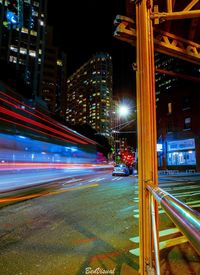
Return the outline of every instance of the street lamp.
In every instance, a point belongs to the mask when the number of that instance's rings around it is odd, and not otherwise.
[[[125,117],[123,118],[127,117],[130,113],[130,108],[126,105],[121,105],[117,108],[119,109],[117,110],[120,117]]]
[[[122,129],[130,124],[130,123],[135,120],[128,120],[133,112],[133,106],[130,106],[130,100],[123,99],[123,101],[119,102],[115,105],[115,109],[113,112],[113,120],[112,131],[113,141],[115,156],[115,163],[116,161],[116,157],[121,146],[119,136],[121,128]]]

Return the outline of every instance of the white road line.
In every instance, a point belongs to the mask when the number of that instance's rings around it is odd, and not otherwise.
[[[64,185],[70,183],[80,181],[84,179],[72,179],[68,181],[66,181],[66,182],[61,185]]]
[[[97,178],[87,181],[90,182],[101,181],[105,179],[106,178]]]
[[[118,210],[121,212],[125,212],[130,210],[136,207],[137,206],[131,206]],[[135,210],[134,209],[134,211],[135,211]]]

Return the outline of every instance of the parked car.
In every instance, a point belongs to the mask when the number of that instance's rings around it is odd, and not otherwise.
[[[113,168],[112,175],[113,176],[117,176],[115,175],[124,176],[129,176],[130,172],[129,173],[129,168],[124,164],[118,164]]]

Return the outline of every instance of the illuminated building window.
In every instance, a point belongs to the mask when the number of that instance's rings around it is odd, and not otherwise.
[[[26,54],[27,53],[27,49],[23,48],[20,48],[20,53],[22,54]]]
[[[32,14],[33,16],[37,17],[38,16],[38,12],[34,10],[33,9]]]
[[[171,114],[172,112],[172,103],[168,103],[168,113]]]
[[[21,31],[23,33],[28,33],[28,29],[26,28],[22,28]]]
[[[33,4],[34,6],[39,7],[39,2],[34,1]],[[30,3],[30,2],[31,1],[27,2]]]
[[[17,62],[17,58],[14,56],[9,56],[9,61],[12,63],[16,63]]]
[[[44,26],[44,21],[40,20],[40,26]]]
[[[10,46],[10,50],[11,50],[15,52],[19,51],[18,50],[17,47],[16,47],[12,45]]]
[[[36,52],[32,50],[30,50],[29,55],[33,57],[37,56],[36,55]]]
[[[58,66],[62,66],[63,65],[62,60],[57,60],[57,62],[56,62]]]
[[[30,34],[34,36],[37,36],[37,32],[32,30],[31,30]]]

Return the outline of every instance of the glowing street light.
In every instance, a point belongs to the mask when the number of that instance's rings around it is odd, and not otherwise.
[[[126,117],[130,114],[130,110],[128,106],[124,105],[122,105],[118,107],[118,113],[120,117]]]

